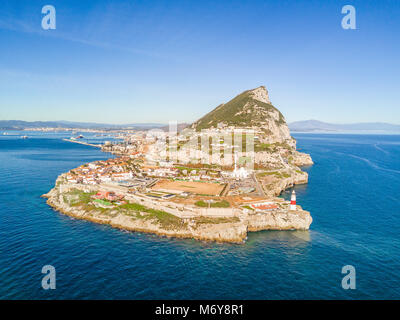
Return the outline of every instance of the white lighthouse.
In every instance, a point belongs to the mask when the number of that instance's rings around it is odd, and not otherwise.
[[[293,189],[291,196],[290,206],[290,210],[296,210],[296,194],[294,190]]]

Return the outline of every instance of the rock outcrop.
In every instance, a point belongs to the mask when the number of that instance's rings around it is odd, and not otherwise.
[[[248,231],[271,230],[307,230],[309,227],[312,221],[311,215],[307,211],[300,210],[296,211],[287,211],[286,213],[282,213],[276,214],[272,212],[269,214],[260,214],[252,215],[247,219],[248,223]]]
[[[260,101],[264,103],[271,104],[269,97],[268,91],[265,86],[261,86],[255,89],[251,90],[250,89],[251,96],[252,94],[253,99]]]
[[[212,129],[229,130],[241,129],[252,130],[257,137],[254,141],[254,149],[257,153],[266,151],[272,154],[264,158],[257,155],[255,163],[259,164],[266,163],[266,158],[271,158],[272,162],[280,161],[280,159],[274,159],[273,154],[279,152],[283,158],[288,158],[292,156],[295,165],[308,165],[312,163],[310,155],[300,154],[296,151],[296,140],[291,137],[289,128],[282,113],[274,106],[271,103],[267,89],[263,86],[254,89],[245,91],[226,103],[222,104],[192,124],[190,128],[197,131]]]
[[[298,171],[299,172],[294,171],[290,176],[285,177],[281,175],[277,177],[276,176],[264,183],[264,181],[261,177],[260,180],[262,183],[265,195],[271,197],[280,195],[283,191],[294,186],[294,185],[305,184],[308,182],[308,175],[306,172]]]
[[[271,104],[267,90],[263,85],[258,88],[246,91],[237,96],[228,102],[220,105],[197,121],[190,127],[198,131],[203,129],[228,127],[243,128],[251,128],[258,132],[262,143],[284,143],[293,144],[293,139],[291,138],[289,129],[281,112]]]
[[[297,166],[309,166],[314,164],[310,155],[308,154],[296,151],[292,154],[292,158],[291,163],[292,163]]]

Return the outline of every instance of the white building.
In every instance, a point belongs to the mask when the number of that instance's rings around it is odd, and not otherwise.
[[[232,173],[232,177],[238,179],[244,179],[248,178],[250,174],[248,170],[247,170],[243,167],[242,167],[238,169],[237,166],[237,156],[235,153],[235,164],[234,171]]]
[[[245,179],[249,177],[250,173],[243,167],[242,167],[238,169],[235,167],[234,171],[232,173],[232,177],[238,179]]]

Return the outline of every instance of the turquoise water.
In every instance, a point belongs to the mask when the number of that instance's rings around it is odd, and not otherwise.
[[[309,231],[266,231],[249,234],[248,240],[244,245],[222,244],[163,238],[153,235],[120,231],[106,226],[73,219],[53,211],[40,196],[51,188],[59,174],[86,162],[110,157],[95,148],[64,142],[61,134],[31,134],[31,139],[23,140],[16,136],[0,136],[0,299],[255,299],[345,299],[400,298],[400,241],[399,237],[400,217],[400,136],[334,135],[296,134],[299,148],[312,155],[315,165],[306,169],[310,176],[309,185],[296,187],[298,203],[311,212],[314,220]],[[57,273],[57,289],[45,291],[41,287],[41,267],[48,264],[53,265]],[[351,264],[356,268],[357,290],[345,290],[341,288],[342,266]]]

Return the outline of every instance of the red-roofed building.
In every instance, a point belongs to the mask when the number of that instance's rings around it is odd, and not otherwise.
[[[260,202],[258,203],[253,203],[249,206],[255,210],[266,211],[274,210],[278,208],[278,205],[272,202]]]

